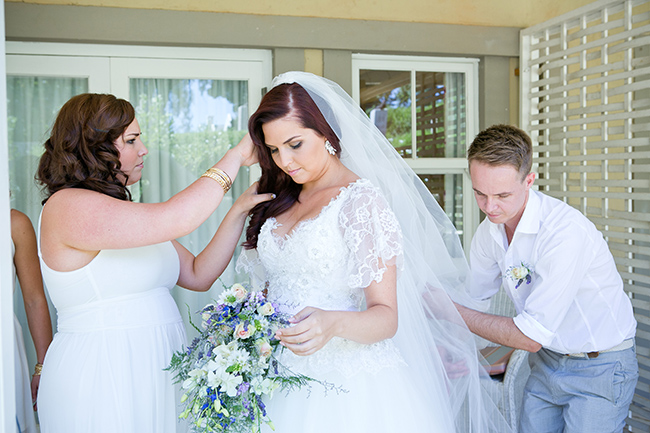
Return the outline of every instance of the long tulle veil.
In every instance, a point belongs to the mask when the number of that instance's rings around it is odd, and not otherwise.
[[[394,339],[408,365],[413,378],[421,388],[419,395],[429,396],[434,400],[442,397],[431,392],[432,387],[443,391],[443,398],[448,398],[448,402],[431,401],[431,405],[440,404],[448,405],[456,424],[456,432],[509,432],[510,428],[483,386],[489,379],[480,363],[475,340],[452,304],[451,299],[466,305],[472,304],[466,292],[468,266],[455,227],[419,178],[349,95],[334,82],[305,72],[290,72],[277,76],[273,81],[273,86],[285,83],[298,83],[307,91],[341,141],[341,161],[358,176],[369,180],[382,191],[401,224],[404,242],[404,266],[398,277],[398,289],[399,329]]]

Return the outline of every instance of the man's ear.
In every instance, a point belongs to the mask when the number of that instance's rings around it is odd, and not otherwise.
[[[532,172],[526,176],[524,180],[526,188],[527,189],[531,188],[534,183],[536,177],[536,173]]]

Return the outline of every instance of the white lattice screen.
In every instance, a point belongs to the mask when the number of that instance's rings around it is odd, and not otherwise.
[[[637,342],[640,376],[627,426],[630,431],[650,432],[650,0],[607,1],[601,0],[570,13],[522,31],[521,36],[522,128],[529,132],[535,144],[535,158],[539,189],[578,208],[598,226],[608,242],[633,303],[638,324]]]

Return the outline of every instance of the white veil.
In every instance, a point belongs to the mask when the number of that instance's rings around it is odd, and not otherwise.
[[[334,82],[305,72],[289,72],[276,77],[271,84],[298,83],[307,91],[339,138],[341,145],[341,162],[358,176],[369,180],[381,190],[397,217],[403,231],[404,247],[404,266],[398,277],[398,296],[399,328],[394,340],[407,363],[416,383],[423,389],[421,395],[432,395],[426,387],[446,389],[457,432],[510,432],[510,428],[483,387],[482,381],[490,380],[480,362],[475,340],[451,302],[450,297],[461,304],[472,305],[466,290],[468,266],[455,228],[423,183],[352,98]]]

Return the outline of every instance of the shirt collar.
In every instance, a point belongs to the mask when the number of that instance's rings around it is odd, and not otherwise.
[[[540,211],[541,202],[540,193],[529,188],[529,194],[525,209],[515,231],[524,233],[533,234],[538,233],[541,223],[539,209]]]

